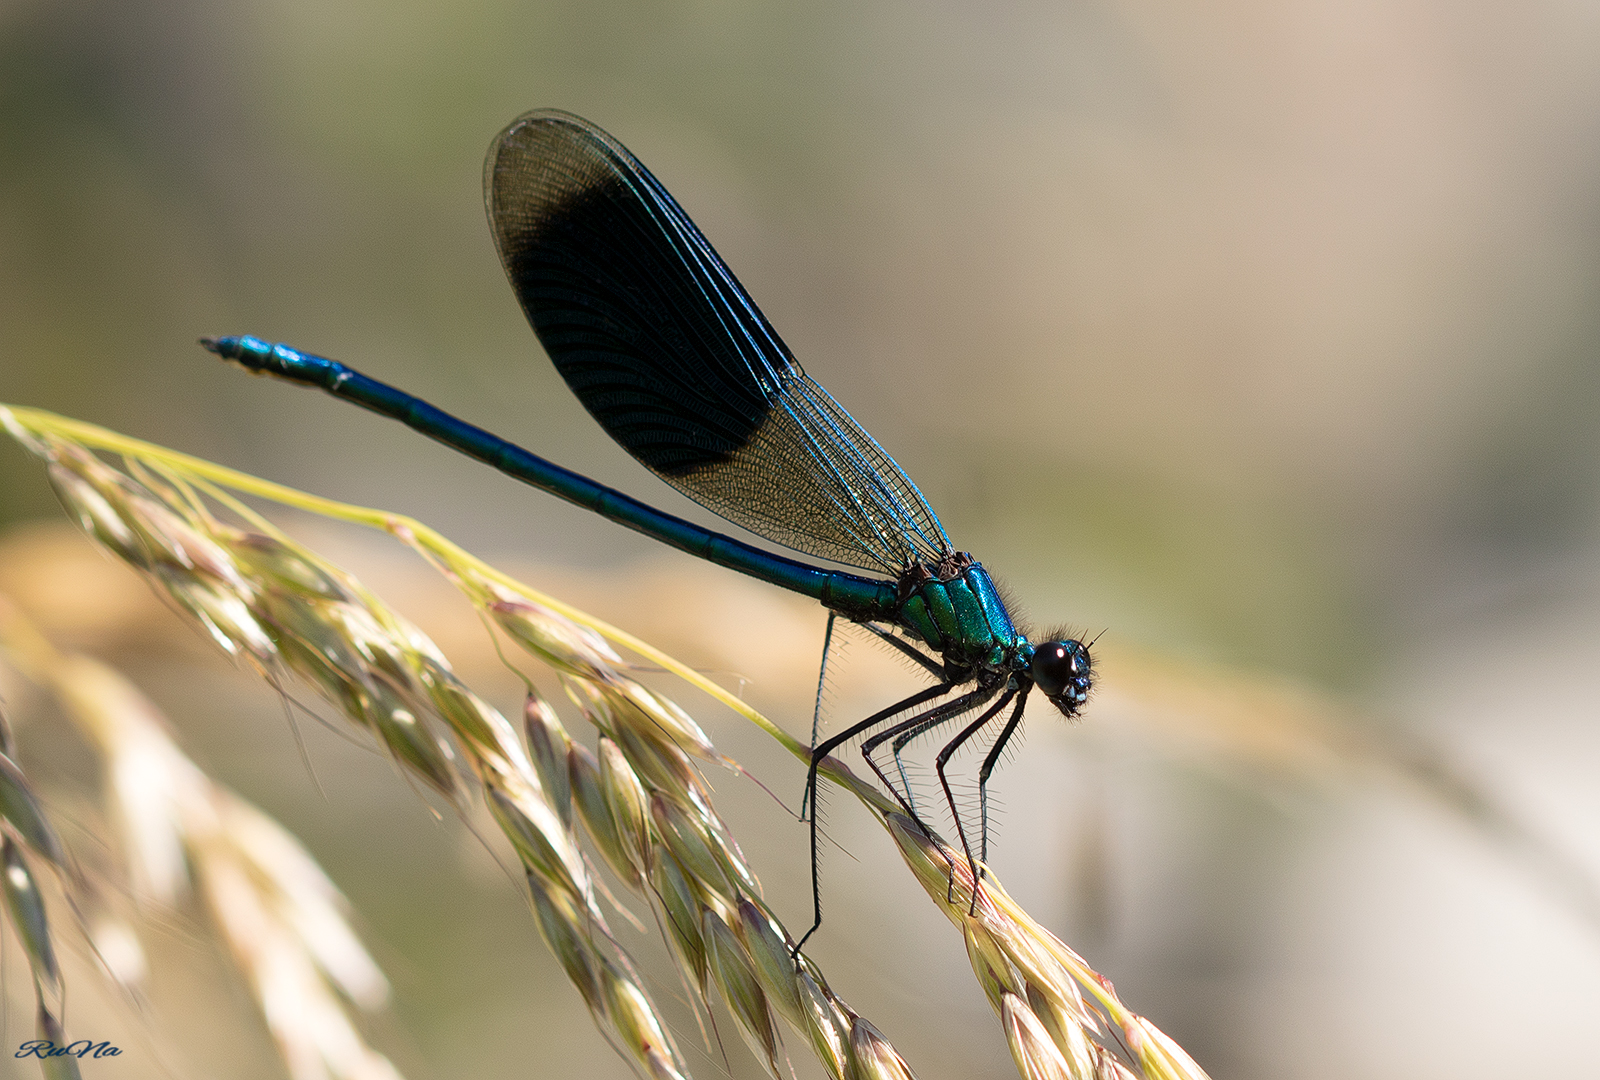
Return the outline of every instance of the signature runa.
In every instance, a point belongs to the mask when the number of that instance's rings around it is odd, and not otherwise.
[[[85,1039],[62,1046],[58,1046],[51,1040],[32,1040],[22,1043],[13,1057],[19,1058],[34,1057],[43,1059],[64,1056],[73,1056],[81,1059],[87,1057],[97,1058],[119,1056],[122,1051],[105,1040],[95,1043]]]

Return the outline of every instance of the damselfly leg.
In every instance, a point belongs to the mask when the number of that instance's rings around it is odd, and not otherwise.
[[[820,717],[825,694],[830,652],[837,614],[829,610],[823,645],[814,707],[810,746],[817,747],[820,731]],[[799,820],[806,821],[812,793],[809,781],[799,809]]]
[[[987,857],[988,816],[986,782],[1000,751],[1016,729],[1021,719],[1028,692],[1012,688],[992,707],[950,741],[936,757],[936,771],[954,820],[973,878],[972,898],[969,913],[975,912],[976,901],[980,878],[961,816],[956,806],[946,772],[949,759],[1016,696],[1017,706],[986,758],[979,775],[980,841],[983,858]]]
[[[987,782],[1004,749],[1018,729],[1022,719],[1028,693],[1020,692],[1015,710],[986,756],[979,772],[978,783],[981,825],[980,860],[987,862],[988,823]]]
[[[803,802],[809,808],[811,869],[814,907],[814,922],[793,949],[796,958],[803,943],[821,926],[820,880],[818,866],[818,822],[816,795],[819,765],[835,748],[877,726],[892,717],[950,693],[958,684],[946,681],[917,693],[878,712],[818,745],[813,746]],[[893,786],[889,785],[897,800],[903,803]]]
[[[959,698],[883,731],[864,742],[862,749],[863,755],[883,783],[895,790],[873,756],[873,752],[885,741],[892,740],[892,754],[901,777],[905,775],[900,753],[907,743],[924,733],[984,704],[1002,688],[1000,683],[983,685]],[[950,810],[976,883],[976,872],[960,815],[945,777],[941,759],[939,777]],[[959,736],[953,745],[957,745],[985,725],[1002,709],[1016,691],[1008,691],[998,703],[988,709]],[[951,864],[947,887],[947,902],[954,902],[954,868]],[[911,815],[927,835],[929,831],[916,813],[911,810]],[[901,802],[909,811],[910,787]]]

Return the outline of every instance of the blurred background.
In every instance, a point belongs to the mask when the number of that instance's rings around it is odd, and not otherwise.
[[[696,520],[713,521],[635,466],[580,409],[542,356],[507,287],[483,221],[480,162],[496,131],[529,107],[558,106],[593,119],[630,146],[687,208],[806,366],[917,478],[958,545],[978,554],[1036,622],[1105,634],[1101,698],[1075,730],[1036,712],[1027,749],[999,781],[1008,806],[993,864],[1016,895],[1218,1078],[1473,1077],[1592,1069],[1600,1050],[1600,921],[1585,900],[1600,870],[1600,9],[1584,4],[1032,2],[485,3],[0,0],[0,401],[52,409],[319,493],[414,514],[527,579],[716,672],[794,733],[806,731],[822,615],[497,477],[394,425],[306,391],[245,377],[196,347],[200,334],[251,333],[345,360],[568,465]],[[50,530],[61,516],[36,464],[0,445],[0,578],[59,639],[119,663],[167,710],[200,762],[298,831],[354,901],[396,994],[372,1038],[409,1077],[511,1073],[625,1077],[546,955],[513,886],[455,821],[434,822],[384,760],[308,730],[319,795],[275,697],[214,657],[124,573]],[[839,994],[884,1029],[924,1077],[1015,1075],[956,935],[918,898],[860,811],[835,797],[829,913],[817,950]],[[153,1014],[123,1022],[163,1029],[98,1074],[136,1076],[160,1056],[181,1075],[280,1076],[244,991],[200,933],[178,924],[158,956]],[[1285,763],[1206,723],[1238,688],[1314,708],[1472,788],[1415,784],[1416,770]],[[368,539],[285,518],[439,636],[463,670],[514,710],[517,687],[442,588]],[[775,907],[800,927],[808,911],[802,830],[748,782],[713,778]],[[684,694],[718,742],[791,803],[803,774],[739,721]],[[69,793],[94,765],[42,722],[23,733],[29,771]],[[839,708],[886,700],[865,661]],[[6,1039],[27,1037],[27,983],[17,972]],[[1560,870],[1505,837],[1520,828],[1557,854]],[[5,682],[18,714],[31,692]]]

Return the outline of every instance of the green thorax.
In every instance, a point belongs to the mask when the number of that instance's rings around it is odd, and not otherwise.
[[[1002,667],[1028,645],[1027,639],[1016,629],[992,581],[982,566],[964,553],[958,553],[933,567],[918,565],[903,575],[899,583],[898,623],[916,635],[956,668]]]

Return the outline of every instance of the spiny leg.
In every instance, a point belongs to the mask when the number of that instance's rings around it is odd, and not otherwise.
[[[914,726],[903,724],[882,734],[894,737],[891,746],[892,752],[898,756],[905,746],[948,717],[944,717],[934,720],[927,719],[933,714],[922,714],[924,722]],[[979,718],[975,723],[979,728],[1009,701],[1014,691],[1005,694],[1001,701]],[[991,695],[1001,688],[997,685],[990,691]],[[874,744],[881,743],[881,739],[874,737]]]
[[[895,796],[908,813],[931,839],[931,833],[912,807],[909,788],[903,793],[897,789],[873,757],[876,748],[889,739],[895,739],[898,745],[905,739],[947,722],[952,718],[981,705],[998,692],[999,686],[980,687],[922,714],[894,725],[864,741],[862,748],[863,756],[877,777]]]
[[[886,740],[893,739],[897,765],[899,766],[898,752],[908,740],[969,710],[982,705],[1001,688],[996,684],[979,688],[919,716],[911,718],[884,731],[864,742],[862,749],[865,759],[878,777],[896,796],[931,842],[934,834],[908,804],[910,800],[909,787],[903,799],[872,756],[876,748]],[[1002,708],[1011,695],[1009,691],[1001,702],[983,714],[975,725],[980,726]],[[947,879],[947,902],[953,902],[953,863],[949,863],[949,875]],[[965,847],[965,840],[959,816],[951,802],[952,816]],[[969,865],[972,858],[968,852]]]
[[[934,658],[927,655],[913,645],[870,622],[861,622],[856,624],[916,662],[931,673],[942,683],[946,681],[946,673],[942,665]],[[820,733],[820,713],[825,687],[827,666],[837,613],[830,611],[825,635],[814,709],[811,746],[815,747]],[[808,790],[803,796],[799,817],[805,821],[811,789],[808,784]],[[913,808],[907,807],[912,816],[917,817]],[[905,789],[910,791],[908,780]],[[902,769],[902,781],[906,779]]]
[[[807,798],[814,804],[819,764],[837,747],[897,714],[916,707],[950,692],[958,684],[951,682],[942,682],[915,694],[870,716],[813,748],[807,776]],[[815,821],[815,813],[810,820]]]
[[[814,709],[811,745],[816,746],[820,720],[820,713],[825,689],[827,668],[832,638],[837,617],[835,612],[829,611],[824,637]]]
[[[802,805],[810,806],[810,847],[814,910],[814,922],[792,950],[797,963],[799,952],[804,943],[820,926],[822,920],[818,860],[818,816],[816,810],[816,791],[819,765],[836,747],[898,713],[918,706],[950,692],[956,684],[947,681],[924,690],[863,720],[819,745],[814,745],[808,770],[805,796]]]
[[[864,622],[858,624],[892,647],[899,651],[933,674],[935,678],[944,681],[946,674],[943,664],[924,653],[914,645],[887,631],[873,624]]]
[[[946,774],[946,767],[952,755],[1006,706],[1017,693],[1017,688],[1008,689],[994,706],[987,710],[964,729],[942,749],[936,758],[936,771],[957,829],[958,834],[972,874],[973,884],[971,911],[975,911],[977,892],[979,885],[977,865],[973,857],[969,841]]]
[[[820,711],[822,707],[831,642],[837,614],[830,609],[825,632],[813,716],[811,747],[816,747],[820,728]],[[800,821],[806,820],[809,792],[809,787],[802,799],[799,814]]]
[[[892,738],[891,750],[897,773],[900,777],[905,795],[903,803],[920,822],[920,817],[914,809],[914,798],[902,757],[903,748],[927,731],[948,721],[951,714],[935,710],[889,729],[864,744],[863,751],[873,750],[887,738]]]
[[[920,816],[915,807],[915,797],[901,755],[904,746],[922,733],[947,721],[949,716],[936,710],[898,725],[882,734],[884,738],[893,737],[891,745],[892,756],[904,796],[902,803],[920,824]],[[882,743],[882,738],[876,737],[863,745],[863,751],[869,753]],[[894,786],[885,779],[884,783],[894,790]],[[878,775],[883,778],[881,770]]]
[[[978,786],[980,806],[981,833],[980,844],[980,861],[987,862],[988,821],[987,794],[987,781],[1004,748],[1019,727],[1030,688],[1020,690],[1015,710],[988,753],[980,769]]]

